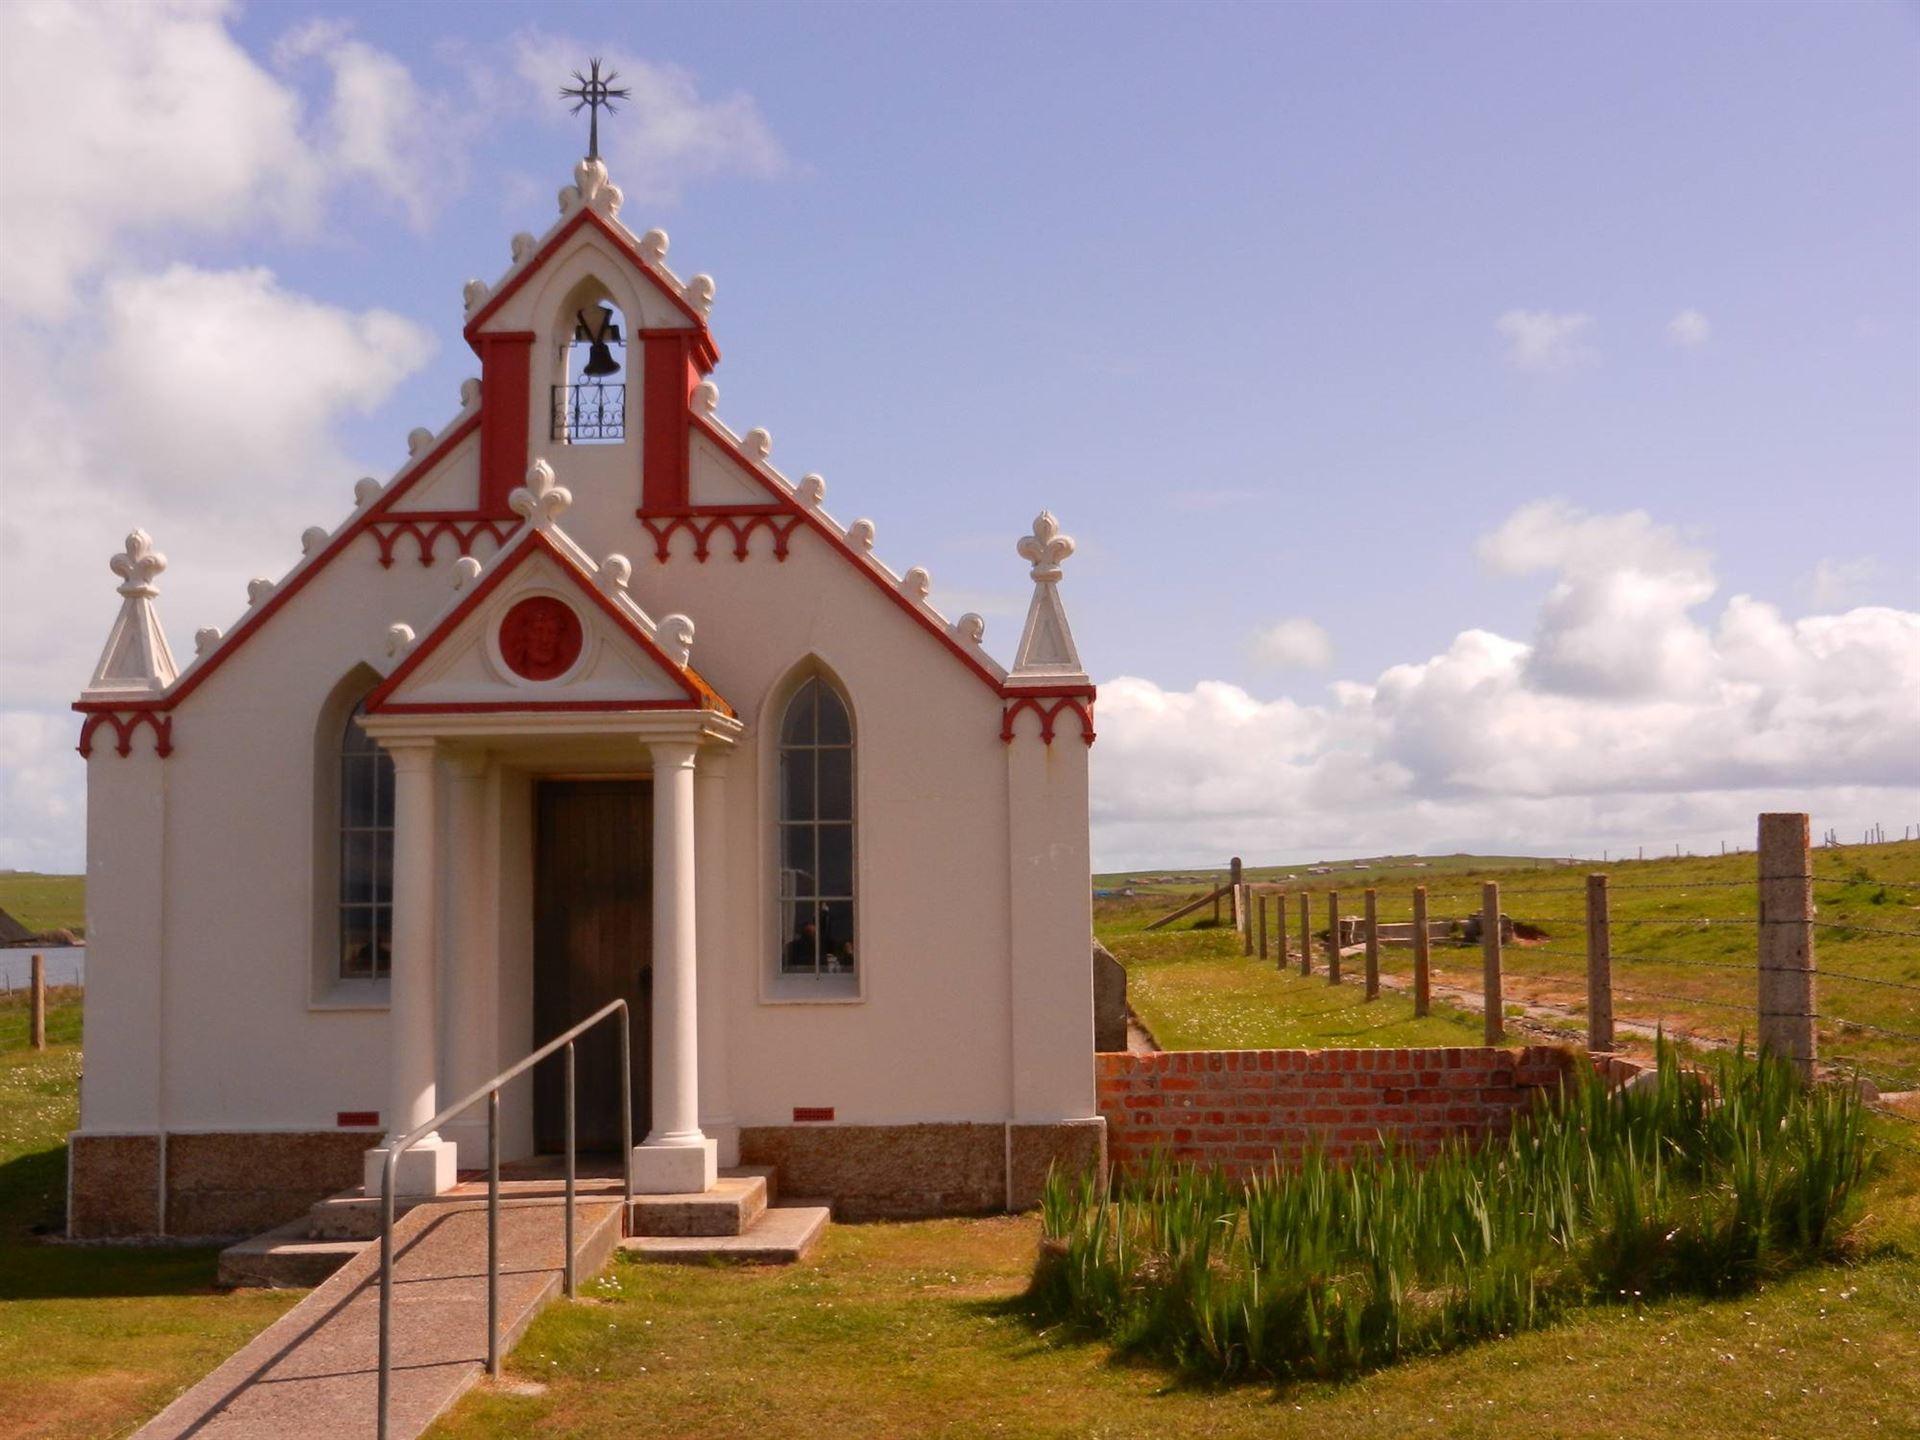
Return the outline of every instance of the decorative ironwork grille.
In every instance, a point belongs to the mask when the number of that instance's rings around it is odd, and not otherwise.
[[[626,386],[622,383],[582,383],[552,387],[551,439],[566,443],[623,440]]]

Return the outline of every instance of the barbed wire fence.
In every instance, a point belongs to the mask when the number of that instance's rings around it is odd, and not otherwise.
[[[1920,927],[1820,915],[1821,900],[1844,912],[1847,904],[1881,902],[1920,887],[1871,875],[1857,863],[1837,872],[1811,842],[1807,815],[1760,816],[1755,879],[1632,880],[1597,872],[1578,884],[1514,884],[1504,899],[1497,881],[1471,889],[1443,880],[1402,890],[1365,887],[1355,916],[1353,891],[1244,880],[1237,870],[1232,916],[1246,955],[1335,984],[1362,983],[1367,1001],[1386,989],[1410,994],[1416,1016],[1429,1015],[1436,999],[1464,1011],[1479,1010],[1487,1043],[1504,1040],[1509,1023],[1581,1037],[1596,1054],[1618,1054],[1622,1041],[1644,1044],[1658,1034],[1703,1048],[1745,1043],[1788,1057],[1808,1080],[1821,1075],[1858,1081],[1876,1111],[1920,1132],[1920,1121],[1880,1102],[1883,1095],[1920,1090]],[[1672,905],[1691,894],[1718,895],[1713,914],[1644,914],[1644,904]],[[1825,970],[1816,961],[1822,937],[1841,962]]]

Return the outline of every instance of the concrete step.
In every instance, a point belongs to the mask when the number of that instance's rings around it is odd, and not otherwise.
[[[719,1261],[746,1264],[792,1264],[807,1258],[831,1222],[830,1205],[790,1202],[765,1209],[741,1233],[729,1235],[640,1235],[621,1241],[619,1249],[635,1257],[653,1262],[698,1264]]]
[[[219,1259],[215,1284],[227,1288],[310,1288],[317,1286],[356,1256],[368,1242],[364,1240],[312,1239],[308,1220],[300,1219],[223,1249]]]
[[[769,1185],[764,1173],[754,1172],[721,1174],[713,1190],[699,1194],[669,1194],[636,1196],[632,1202],[628,1233],[633,1236],[656,1237],[736,1237],[747,1231],[768,1206]]]

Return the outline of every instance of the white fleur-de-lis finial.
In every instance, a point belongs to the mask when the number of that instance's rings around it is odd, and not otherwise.
[[[1057,581],[1061,574],[1061,562],[1074,553],[1075,543],[1071,537],[1061,533],[1057,519],[1050,512],[1043,510],[1033,523],[1032,532],[1018,541],[1017,548],[1019,554],[1031,563],[1031,578],[1037,582]]]
[[[572,503],[571,491],[557,483],[551,466],[543,459],[536,459],[529,468],[525,484],[510,493],[509,508],[530,521],[536,529],[548,529]]]
[[[150,536],[143,530],[135,529],[127,535],[123,552],[115,555],[109,561],[111,570],[122,579],[117,592],[124,597],[153,599],[157,594],[151,582],[168,567],[165,556],[155,548]]]
[[[112,694],[149,693],[164,690],[176,678],[177,670],[153,603],[158,593],[153,582],[167,567],[166,557],[154,547],[151,536],[137,528],[127,535],[122,551],[109,558],[110,569],[121,581],[117,588],[123,602],[86,692],[89,697]]]

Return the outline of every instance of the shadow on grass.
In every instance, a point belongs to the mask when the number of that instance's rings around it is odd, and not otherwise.
[[[216,1247],[124,1246],[74,1246],[49,1242],[63,1233],[67,1150],[62,1144],[0,1164],[0,1301],[187,1295],[213,1292],[218,1253]]]

